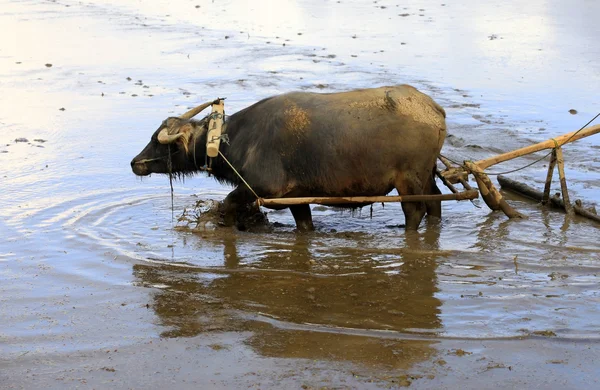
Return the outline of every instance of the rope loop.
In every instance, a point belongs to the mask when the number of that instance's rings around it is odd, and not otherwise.
[[[226,134],[220,134],[222,135],[215,137],[214,135],[209,142],[213,142],[217,140],[219,140],[224,143],[228,145],[230,145],[229,141],[229,137],[228,134],[224,133]]]

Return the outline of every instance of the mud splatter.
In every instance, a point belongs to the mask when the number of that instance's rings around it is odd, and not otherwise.
[[[303,109],[294,103],[290,101],[286,101],[286,108],[284,112],[285,124],[285,130],[299,139],[300,139],[306,136],[306,132],[309,131],[311,122],[308,113]]]

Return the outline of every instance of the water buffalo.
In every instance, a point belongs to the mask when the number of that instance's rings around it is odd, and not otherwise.
[[[222,133],[227,134],[229,144],[221,143],[220,149],[223,154],[260,197],[269,198],[317,196],[377,196],[387,194],[395,188],[401,194],[440,194],[433,174],[437,156],[441,149],[446,135],[445,110],[428,96],[407,84],[337,93],[319,93],[293,92],[264,99],[226,118]],[[188,175],[199,172],[205,161],[208,116],[200,120],[192,120],[194,116],[212,104],[209,102],[195,108],[180,117],[171,117],[165,120],[152,136],[148,145],[130,162],[135,175],[143,176],[153,173]],[[236,186],[223,203],[224,224],[234,224],[237,209],[257,199],[220,156],[212,160],[212,173],[218,181]],[[435,217],[441,217],[441,202],[402,202],[407,229],[417,229],[426,212]],[[290,208],[299,230],[313,230],[310,205],[295,205]]]

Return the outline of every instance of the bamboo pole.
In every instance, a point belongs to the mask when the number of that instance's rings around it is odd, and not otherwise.
[[[510,218],[524,218],[525,216],[514,209],[507,203],[500,193],[495,187],[487,175],[474,163],[469,161],[465,161],[464,165],[468,168],[475,177],[482,197],[490,209],[495,210],[501,210]]]
[[[475,162],[473,163],[483,170],[493,165],[509,160],[546,149],[552,149],[559,145],[563,145],[600,132],[600,125],[589,127],[578,132],[576,131],[526,147]]]
[[[258,199],[259,206],[287,206],[305,204],[320,204],[327,205],[376,203],[383,202],[411,202],[434,201],[463,200],[469,200],[479,198],[479,191],[473,190],[450,194],[422,195],[381,196],[368,196],[346,197],[309,197],[287,198]]]
[[[551,159],[548,168],[548,172],[545,184],[545,186],[542,199],[541,198],[541,202],[544,206],[545,205],[547,204],[550,197],[551,181],[552,183],[553,172],[556,164],[557,158],[556,151],[553,151]]]
[[[565,210],[568,215],[574,215],[573,207],[570,201],[566,180],[564,169],[564,159],[561,147],[555,148],[560,182],[563,200],[565,206]]]

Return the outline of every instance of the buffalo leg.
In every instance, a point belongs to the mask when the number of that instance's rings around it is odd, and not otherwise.
[[[300,205],[294,205],[289,207],[295,220],[297,227],[298,231],[311,231],[315,229],[313,225],[311,212],[310,205],[306,204],[302,204]]]
[[[417,230],[424,216],[427,211],[427,207],[424,202],[401,202],[401,204],[405,217],[406,230]],[[431,185],[430,182],[424,185],[418,177],[404,173],[399,175],[396,180],[396,188],[399,195],[406,195],[410,194],[419,195],[423,194],[425,188]]]
[[[426,207],[424,202],[402,202],[401,205],[405,216],[406,230],[417,230],[426,212]]]
[[[427,215],[433,217],[441,218],[442,210],[441,201],[426,201],[426,207]],[[437,185],[435,178],[435,168],[431,178],[429,194],[441,194],[441,192]]]

